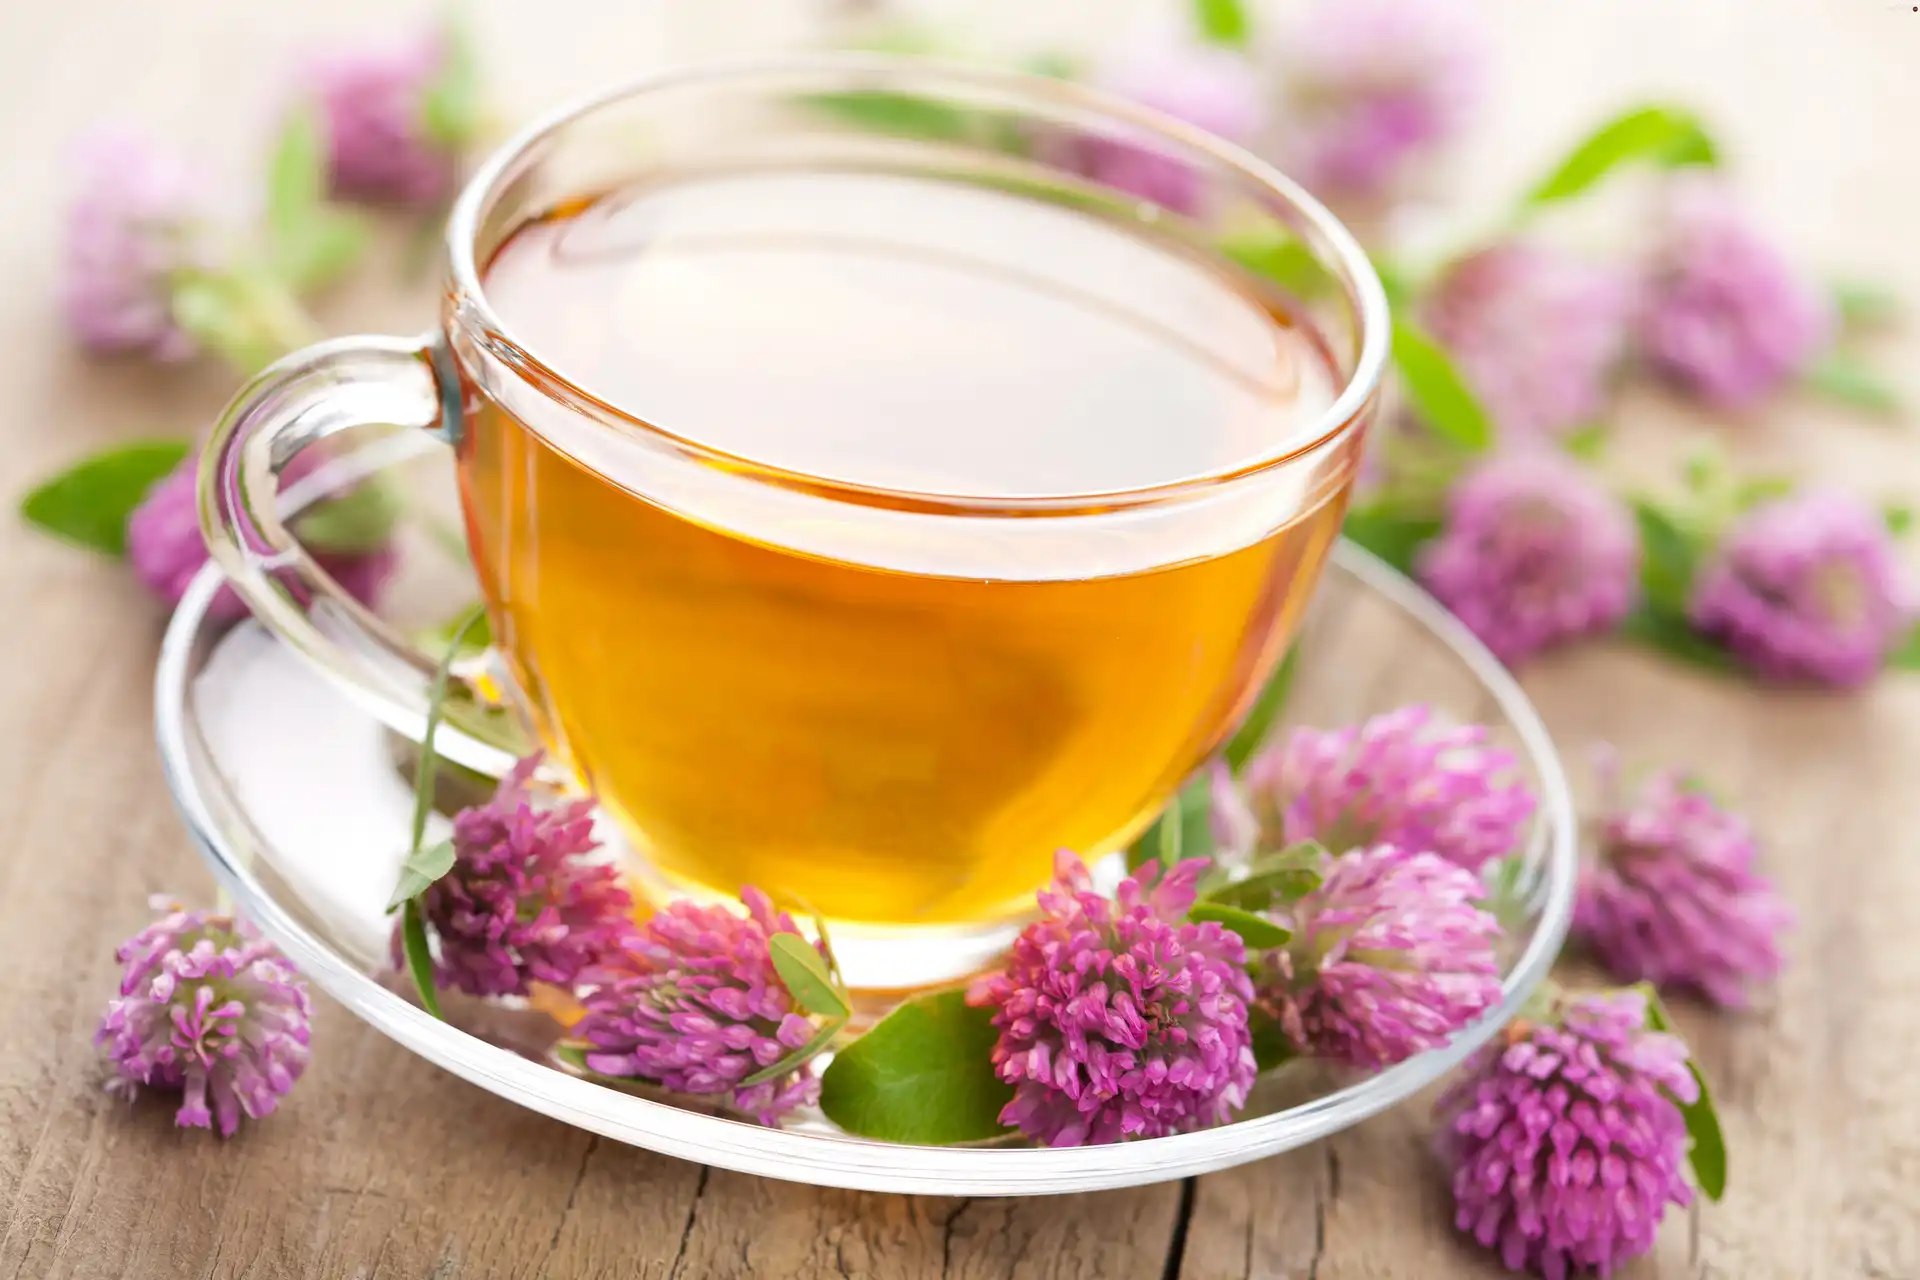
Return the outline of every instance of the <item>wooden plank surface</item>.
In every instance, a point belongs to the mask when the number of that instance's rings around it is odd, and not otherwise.
[[[1422,1107],[1406,1107],[1311,1149],[1185,1184],[1043,1201],[956,1201],[817,1191],[697,1167],[603,1142],[512,1107],[413,1058],[321,999],[313,1069],[281,1113],[227,1145],[173,1130],[163,1107],[121,1108],[104,1097],[89,1033],[113,979],[110,947],[142,919],[148,892],[205,893],[208,883],[175,823],[150,742],[148,686],[159,624],[122,571],[40,540],[0,520],[0,1131],[0,1276],[1023,1276],[1439,1280],[1499,1273],[1452,1237]],[[1920,1279],[1920,1109],[1911,1083],[1920,1052],[1920,865],[1911,782],[1920,768],[1920,679],[1894,678],[1855,698],[1765,693],[1599,647],[1541,663],[1525,682],[1566,747],[1601,737],[1657,759],[1701,763],[1761,827],[1774,868],[1802,913],[1790,973],[1761,1011],[1736,1017],[1680,1013],[1718,1084],[1735,1167],[1727,1201],[1674,1219],[1635,1277]],[[1463,158],[1456,203],[1490,210],[1601,109],[1654,93],[1698,103],[1728,137],[1754,202],[1811,262],[1888,281],[1920,300],[1920,244],[1910,225],[1920,185],[1906,132],[1920,115],[1920,14],[1882,0],[1490,0],[1501,50],[1490,111]],[[9,390],[0,483],[7,495],[73,456],[116,439],[201,425],[228,389],[217,370],[153,371],[85,363],[68,351],[50,309],[62,147],[101,116],[127,116],[192,150],[227,187],[247,181],[298,50],[418,8],[361,0],[316,7],[229,0],[69,0],[0,10],[0,148],[10,193],[0,217],[0,374]],[[508,115],[676,57],[801,39],[829,6],[730,0],[525,5],[489,0],[475,7]],[[1876,427],[1814,402],[1787,401],[1739,424],[1708,424],[1656,393],[1632,393],[1623,466],[1647,472],[1709,434],[1744,459],[1920,499],[1919,425]],[[1111,4],[947,0],[930,8],[1009,31],[1111,31]],[[330,327],[415,329],[429,313],[421,291],[369,286],[329,305]],[[1912,330],[1890,339],[1876,357],[1920,400]]]

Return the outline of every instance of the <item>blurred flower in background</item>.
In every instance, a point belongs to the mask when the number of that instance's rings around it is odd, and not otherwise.
[[[1534,241],[1509,240],[1467,256],[1446,270],[1422,308],[1430,331],[1446,346],[1505,439],[1561,433],[1591,423],[1605,406],[1609,385],[1626,349],[1634,292],[1628,273]]]
[[[1623,797],[1615,770],[1609,764],[1604,780],[1611,795],[1600,821],[1593,859],[1583,870],[1574,924],[1576,934],[1614,975],[1626,981],[1647,980],[1664,989],[1689,989],[1723,1006],[1746,1006],[1749,985],[1777,976],[1783,962],[1778,936],[1792,924],[1793,911],[1771,882],[1756,870],[1758,840],[1746,820],[1721,805],[1692,775],[1676,769],[1657,772]]]
[[[1639,337],[1647,359],[1660,373],[1717,408],[1747,407],[1803,372],[1831,341],[1835,325],[1831,304],[1816,283],[1802,276],[1754,226],[1726,184],[1712,177],[1695,176],[1673,183],[1651,263]]]
[[[173,290],[176,274],[198,264],[207,247],[201,242],[199,225],[204,216],[202,188],[186,164],[170,152],[122,129],[103,129],[82,139],[76,150],[77,190],[68,211],[60,297],[69,326],[85,347],[104,353],[141,353],[165,360],[192,355],[198,344],[174,321]]]
[[[1633,519],[1623,503],[1586,470],[1558,454],[1536,449],[1497,456],[1462,478],[1449,493],[1442,535],[1422,549],[1417,561],[1418,579],[1505,662],[1514,665],[1549,645],[1611,628],[1633,604],[1640,552]]]
[[[449,196],[458,175],[460,153],[474,128],[470,61],[460,32],[443,24],[399,41],[331,52],[314,61],[307,77],[321,113],[329,145],[329,176],[333,194],[346,199],[433,206]]]
[[[1177,37],[1165,37],[1136,43],[1094,71],[1093,81],[1102,88],[1178,118],[1229,141],[1250,145],[1267,116],[1264,94],[1256,69],[1238,52]],[[1106,138],[1087,137],[1076,142],[1078,167],[1097,180],[1179,212],[1196,213],[1203,179],[1187,162],[1146,148]]]
[[[1485,61],[1484,34],[1471,7],[1452,0],[1310,0],[1281,12],[1262,37],[1263,60],[1272,66],[1276,82],[1276,158],[1280,166],[1317,193],[1364,197],[1380,194],[1459,133],[1481,93]]]
[[[126,555],[136,577],[170,609],[177,606],[199,571],[210,559],[198,518],[197,495],[198,454],[193,454],[152,487],[126,521]],[[351,596],[372,608],[392,574],[398,559],[390,538],[397,513],[392,495],[382,485],[372,483],[330,502],[334,511],[347,517],[328,523],[328,502],[294,521],[294,529],[315,553],[318,562]],[[215,620],[244,618],[248,609],[231,587],[223,587],[208,609]],[[298,454],[281,478],[282,488],[293,484],[321,464],[317,454]]]
[[[1689,608],[1693,624],[1764,677],[1845,686],[1870,681],[1905,635],[1914,618],[1911,593],[1882,513],[1858,497],[1840,491],[1810,490],[1756,505],[1729,528],[1695,581]]]

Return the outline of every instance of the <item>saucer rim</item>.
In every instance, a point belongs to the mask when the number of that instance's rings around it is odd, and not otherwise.
[[[1344,537],[1333,547],[1330,569],[1347,572],[1406,612],[1458,656],[1499,706],[1538,774],[1540,819],[1534,826],[1541,903],[1530,939],[1504,978],[1502,1003],[1444,1046],[1285,1110],[1185,1134],[1110,1145],[1067,1148],[914,1146],[825,1133],[779,1129],[687,1110],[599,1085],[526,1058],[443,1023],[367,976],[276,902],[249,867],[253,851],[236,847],[220,829],[203,788],[224,783],[197,777],[188,743],[194,725],[188,708],[196,645],[224,576],[211,564],[196,576],[168,625],[155,675],[155,731],[166,781],[191,840],[236,905],[310,981],[390,1039],[455,1075],[521,1106],[590,1132],[674,1157],[745,1173],[837,1188],[933,1195],[994,1196],[1084,1192],[1184,1179],[1280,1153],[1319,1140],[1405,1101],[1449,1072],[1515,1016],[1551,969],[1570,927],[1577,876],[1575,828],[1570,790],[1550,733],[1512,675],[1460,622],[1404,575]]]

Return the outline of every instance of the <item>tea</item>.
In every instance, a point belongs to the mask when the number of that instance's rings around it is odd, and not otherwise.
[[[582,465],[495,403],[483,402],[459,448],[469,530],[503,650],[548,746],[592,788],[657,869],[684,886],[731,893],[750,882],[840,920],[914,926],[1002,918],[1029,905],[1059,846],[1097,855],[1130,839],[1228,730],[1293,629],[1341,517],[1339,492],[1247,544],[1202,556],[1127,543],[1130,568],[1089,574],[1081,555],[1010,557],[959,573],[951,542],[932,538],[940,496],[991,506],[1164,485],[1245,465],[1320,419],[1338,387],[1317,336],[1231,267],[1143,226],[960,180],[876,171],[773,170],[681,176],[574,201],[518,228],[491,257],[483,284],[509,335],[561,378],[634,419],[713,451],[722,470],[780,469],[852,495],[833,516],[772,527],[710,504],[697,512],[618,467]],[[925,494],[921,504],[870,490]]]

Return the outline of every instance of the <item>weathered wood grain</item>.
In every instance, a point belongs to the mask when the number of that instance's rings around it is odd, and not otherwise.
[[[207,883],[175,823],[150,745],[148,681],[159,627],[123,572],[0,523],[0,1277],[996,1276],[1302,1280],[1439,1280],[1500,1274],[1451,1233],[1446,1195],[1430,1170],[1425,1107],[1407,1106],[1316,1147],[1180,1185],[1063,1199],[953,1201],[830,1192],[745,1178],[618,1147],[513,1108],[414,1059],[322,999],[313,1069],[281,1114],[226,1144],[173,1130],[161,1104],[124,1111],[105,1097],[88,1035],[113,978],[110,946],[143,918],[148,892],[204,893]],[[1911,1085],[1920,1050],[1920,863],[1912,782],[1920,763],[1920,680],[1892,678],[1857,698],[1767,694],[1614,649],[1592,649],[1539,663],[1525,683],[1567,749],[1599,737],[1654,760],[1701,762],[1765,835],[1769,862],[1802,912],[1790,974],[1753,1012],[1678,1011],[1719,1089],[1735,1167],[1727,1201],[1674,1219],[1630,1280],[1917,1280],[1920,1271],[1920,1108]],[[1910,231],[1917,182],[1903,131],[1920,111],[1920,16],[1878,0],[1610,0],[1606,5],[1487,0],[1501,54],[1485,123],[1463,156],[1454,202],[1493,211],[1602,108],[1657,94],[1698,102],[1720,127],[1758,208],[1815,264],[1884,280],[1920,298],[1920,249]],[[292,56],[315,39],[392,24],[395,5],[355,0],[324,6],[69,0],[0,10],[0,141],[10,193],[0,217],[0,374],[8,390],[0,487],[8,496],[68,458],[118,438],[183,432],[210,417],[228,384],[209,367],[167,372],[83,362],[66,349],[51,312],[60,158],[71,135],[102,116],[130,116],[191,150],[228,189],[250,181]],[[675,57],[797,38],[830,6],[745,0],[620,5],[561,0],[532,22],[524,6],[490,0],[474,5],[508,115]],[[1695,439],[1717,438],[1743,461],[1920,498],[1915,428],[1868,425],[1831,406],[1791,399],[1742,421],[1711,425],[1658,393],[1634,392],[1612,468],[1651,479]],[[409,330],[430,314],[424,292],[370,283],[327,303],[329,327]],[[965,11],[1001,30],[1117,31],[1110,4],[992,2]],[[1331,723],[1386,692],[1328,683],[1302,690],[1298,715]],[[1920,394],[1920,347],[1912,330],[1877,343],[1874,357],[1910,395]],[[1391,631],[1354,616],[1352,645],[1391,644]],[[1435,674],[1405,666],[1386,675],[1412,690]]]

